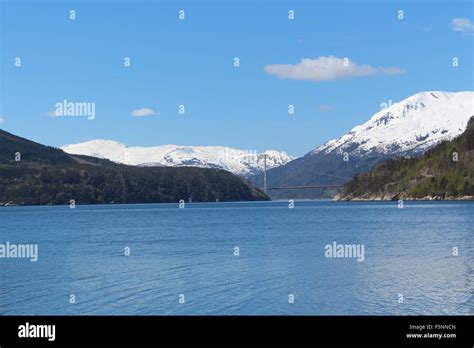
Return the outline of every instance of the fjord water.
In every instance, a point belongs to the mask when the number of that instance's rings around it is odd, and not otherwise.
[[[183,210],[176,204],[80,206],[70,210],[68,206],[28,207],[8,207],[0,209],[0,243],[37,243],[39,250],[38,262],[32,262],[28,259],[0,259],[0,314],[20,315],[75,314],[146,315],[177,314],[255,314],[324,315],[473,314],[474,292],[474,202],[405,202],[403,209],[399,209],[396,202],[365,203],[297,202],[294,209],[288,209],[288,202],[187,204]],[[325,245],[333,243],[364,245],[364,262],[352,258],[325,258]],[[295,303],[289,303],[289,294],[294,294]],[[126,247],[130,247],[130,256],[123,255]],[[75,303],[70,303],[70,294],[75,294]],[[185,304],[179,302],[180,294],[184,295]],[[458,256],[453,256],[453,248],[458,248]],[[235,247],[239,248],[239,256],[234,255]]]

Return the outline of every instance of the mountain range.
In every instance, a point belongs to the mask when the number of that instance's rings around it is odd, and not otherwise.
[[[84,143],[65,145],[62,150],[37,144],[2,131],[0,135],[0,163],[11,167],[2,167],[14,172],[13,153],[22,152],[22,166],[30,168],[31,173],[23,178],[32,184],[36,174],[41,178],[49,176],[44,172],[38,174],[39,167],[44,164],[64,186],[56,188],[58,192],[66,190],[69,196],[78,191],[70,190],[69,179],[63,178],[59,167],[66,166],[74,172],[71,177],[86,170],[87,176],[81,174],[75,182],[92,193],[83,201],[92,202],[114,201],[125,202],[142,202],[140,195],[145,195],[145,202],[174,201],[180,196],[195,196],[199,201],[218,200],[265,199],[269,198],[238,177],[244,177],[256,187],[263,187],[264,156],[267,164],[267,187],[279,189],[268,191],[270,198],[315,198],[332,197],[339,189],[333,186],[347,184],[357,173],[368,172],[379,162],[397,157],[413,158],[425,153],[440,143],[454,139],[464,131],[469,120],[474,114],[473,104],[474,92],[452,92],[428,91],[415,94],[399,102],[388,105],[369,118],[367,122],[355,127],[339,138],[330,140],[312,150],[302,157],[296,159],[282,151],[269,150],[259,154],[255,152],[220,146],[192,146],[164,145],[152,147],[129,147],[116,141],[95,139]],[[103,178],[109,178],[111,182],[129,183],[129,192],[137,191],[126,196],[110,188],[105,193],[90,186],[89,176],[99,175],[95,180],[107,186]],[[141,189],[146,182],[158,190],[149,196]],[[18,181],[10,185],[20,190],[22,199],[29,202]],[[241,192],[236,195],[233,189],[225,189],[220,185],[226,185],[226,180]],[[163,187],[163,183],[180,186],[178,190]],[[195,176],[202,179],[198,188],[194,189]],[[325,184],[328,188],[298,188]],[[48,197],[58,203],[63,197]],[[173,184],[172,175],[182,178]],[[217,170],[216,175],[208,169]],[[84,164],[87,168],[78,168]],[[160,178],[155,180],[153,174]],[[46,183],[39,181],[40,186]],[[202,172],[194,171],[202,168]],[[12,189],[4,186],[7,191]]]
[[[248,177],[260,173],[264,170],[264,154],[266,158],[267,169],[271,169],[288,163],[295,158],[285,152],[272,150],[268,150],[262,153],[254,151],[246,151],[228,147],[216,146],[188,146],[166,145],[151,147],[129,147],[116,141],[99,139],[82,143],[66,145],[60,148],[67,153],[85,155],[107,159],[117,163],[139,166],[191,167],[223,169],[244,177]]]
[[[417,156],[443,141],[450,140],[463,132],[470,117],[474,115],[473,104],[474,92],[455,92],[427,91],[418,93],[396,103],[390,102],[368,119],[365,123],[356,126],[339,138],[330,140],[299,158],[295,158],[282,151],[269,150],[260,154],[221,146],[192,146],[164,145],[152,147],[130,147],[115,141],[99,139],[77,144],[66,145],[61,148],[67,153],[84,155],[107,159],[119,163],[137,166],[194,167],[223,169],[247,178],[257,187],[263,187],[264,154],[267,162],[267,187],[280,189],[268,191],[271,198],[314,198],[331,197],[337,192],[337,188],[315,189],[293,189],[299,186],[330,185],[341,185],[349,181],[357,173],[369,171],[377,162],[399,156],[410,157]],[[281,189],[286,187],[294,187],[291,189]]]
[[[357,173],[369,171],[377,162],[399,156],[410,157],[417,156],[443,141],[450,140],[461,134],[465,130],[470,117],[474,115],[473,103],[474,97],[474,92],[455,92],[428,91],[416,94],[396,103],[389,105],[376,113],[366,122],[353,128],[347,133],[337,139],[331,140],[316,148],[305,155],[279,167],[269,170],[267,174],[268,187],[287,187],[338,184],[343,184],[351,179]],[[268,192],[272,198],[307,198],[330,197],[336,193],[337,189],[330,188],[326,189],[277,190]],[[257,186],[262,187],[263,183],[263,175],[257,175],[249,179]]]

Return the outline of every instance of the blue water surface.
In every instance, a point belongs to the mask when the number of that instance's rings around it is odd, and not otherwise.
[[[399,315],[403,314],[448,315],[465,315],[474,313],[474,202],[405,202],[403,209],[399,209],[396,202],[343,203],[326,201],[310,202],[296,202],[293,209],[288,208],[288,202],[228,203],[193,203],[180,210],[177,204],[118,205],[84,206],[11,207],[0,208],[0,243],[37,243],[39,250],[38,262],[32,262],[28,259],[0,258],[0,314],[19,315],[179,315],[183,314],[294,315]],[[359,244],[364,246],[364,262],[353,258],[329,258],[325,256],[325,246],[334,242],[341,244]],[[71,294],[75,295],[75,303],[70,303]],[[127,246],[131,256],[124,256]],[[458,256],[453,255],[453,248],[457,248]]]

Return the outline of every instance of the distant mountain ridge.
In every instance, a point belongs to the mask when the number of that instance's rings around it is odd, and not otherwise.
[[[349,181],[354,174],[368,171],[379,161],[400,156],[417,156],[443,141],[450,140],[462,133],[466,128],[467,122],[474,113],[474,92],[451,92],[429,91],[416,94],[375,113],[367,122],[351,129],[348,133],[337,139],[331,140],[309,152],[304,156],[272,170],[267,173],[267,182],[269,187],[281,187],[326,184],[342,184]],[[337,192],[334,188],[326,190],[280,190],[270,192],[272,198],[307,198],[330,197]],[[256,186],[263,187],[263,175],[258,175],[250,179]]]
[[[269,150],[258,154],[254,151],[248,151],[232,148],[220,146],[190,146],[164,145],[152,147],[129,147],[121,143],[115,141],[98,139],[82,143],[65,145],[60,148],[70,154],[78,154],[91,156],[108,159],[117,163],[139,166],[155,166],[178,167],[187,166],[205,168],[214,168],[223,169],[242,176],[246,177],[260,173],[264,170],[264,162],[263,155],[266,155],[266,161],[268,169],[274,168],[286,164],[295,158],[282,151]]]

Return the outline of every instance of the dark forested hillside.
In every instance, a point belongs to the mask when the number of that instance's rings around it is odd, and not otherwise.
[[[42,145],[14,135],[0,129],[0,164],[15,164],[15,154],[19,152],[21,161],[26,162],[32,162],[46,164],[70,164],[75,162],[69,155],[58,149],[51,147]]]
[[[66,204],[73,200],[78,204],[123,203],[143,203],[176,202],[180,200],[199,202],[214,201],[268,200],[267,196],[240,177],[224,170],[193,168],[146,168],[121,165],[105,160],[84,156],[69,155],[58,149],[41,145],[0,130],[0,205],[9,204]]]
[[[354,179],[342,187],[340,193],[334,198],[343,200],[360,199],[382,199],[386,200],[403,198],[422,199],[474,199],[474,116],[469,122],[466,130],[463,134],[449,142],[443,142],[419,157],[413,158],[401,158],[382,162],[374,167],[370,172],[356,175]]]

